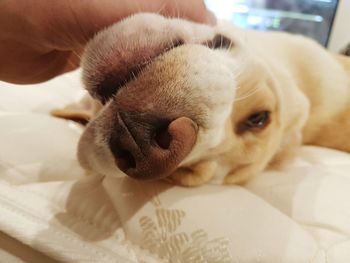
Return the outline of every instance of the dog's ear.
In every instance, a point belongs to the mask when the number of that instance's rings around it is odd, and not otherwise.
[[[295,84],[286,79],[282,79],[283,85],[279,86],[275,85],[274,92],[278,98],[278,113],[277,117],[282,129],[282,135],[279,149],[270,163],[270,166],[277,168],[282,167],[289,160],[297,154],[298,146],[302,144],[303,137],[302,136],[302,131],[307,121],[309,114],[310,102],[304,93],[294,86]],[[288,89],[280,87],[289,87]]]
[[[51,115],[55,117],[61,118],[74,121],[83,125],[86,125],[96,113],[100,110],[102,106],[99,102],[95,100],[89,95],[85,95],[79,102],[67,105],[65,108],[61,109],[55,109],[50,112]]]

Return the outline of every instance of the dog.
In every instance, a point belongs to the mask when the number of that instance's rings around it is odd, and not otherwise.
[[[258,174],[272,164],[277,164],[289,159],[301,144],[317,145],[350,152],[350,59],[341,55],[332,54],[312,40],[305,37],[278,32],[260,32],[240,29],[227,22],[221,21],[215,26],[203,25],[177,18],[166,18],[157,14],[142,13],[134,15],[99,32],[87,45],[82,58],[83,82],[90,96],[77,108],[53,111],[56,116],[78,120],[89,120],[78,147],[78,158],[83,168],[89,171],[112,176],[122,172],[133,178],[143,180],[166,178],[177,184],[188,186],[198,186],[216,178],[221,182],[242,184],[249,178]]]

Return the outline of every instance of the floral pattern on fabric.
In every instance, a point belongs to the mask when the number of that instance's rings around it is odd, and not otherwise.
[[[158,197],[154,197],[151,202],[155,207],[155,220],[148,216],[144,216],[140,218],[139,223],[142,230],[142,246],[146,249],[171,263],[191,262],[196,263],[208,262],[213,263],[228,263],[233,261],[229,249],[229,239],[221,237],[210,240],[209,239],[208,235],[204,229],[197,229],[191,233],[179,232],[178,229],[183,221],[186,217],[186,212],[178,209],[167,209],[162,206]]]

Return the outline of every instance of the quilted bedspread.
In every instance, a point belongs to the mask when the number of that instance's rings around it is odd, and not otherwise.
[[[99,174],[86,176],[76,160],[76,145],[83,128],[74,123],[49,116],[48,111],[79,99],[83,95],[78,71],[39,85],[21,86],[0,83],[0,262],[162,262],[206,262],[210,263],[237,262],[311,262],[333,263],[350,262],[350,154],[319,147],[303,146],[294,160],[280,170],[270,170],[252,179],[244,186],[210,184],[196,188],[186,188],[169,185],[163,182],[138,182],[121,175],[111,178]]]

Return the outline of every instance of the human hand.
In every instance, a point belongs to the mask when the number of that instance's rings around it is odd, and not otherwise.
[[[215,24],[215,18],[212,13],[207,10],[202,0],[74,0],[54,0],[50,1],[40,0],[2,0],[0,4],[0,80],[21,84],[42,82],[61,74],[73,70],[79,66],[80,56],[86,42],[99,30],[134,13],[141,12],[156,12],[166,16],[177,16],[204,23]]]

